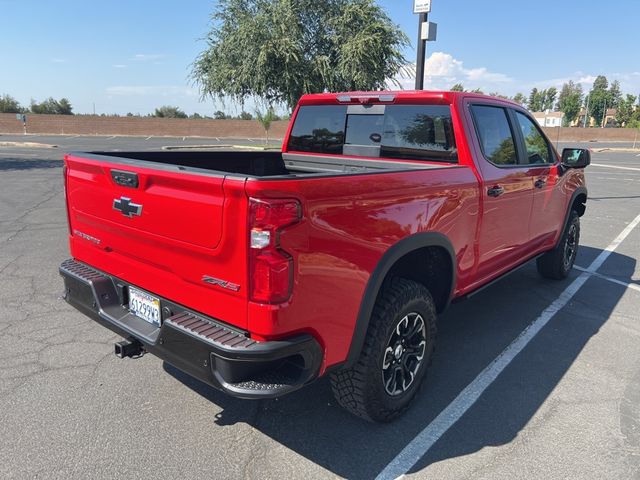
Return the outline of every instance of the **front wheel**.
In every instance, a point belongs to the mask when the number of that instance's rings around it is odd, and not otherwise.
[[[539,273],[545,278],[558,279],[562,279],[566,278],[573,267],[578,250],[580,234],[580,218],[576,210],[571,210],[569,221],[557,246],[537,259],[537,268]]]
[[[406,279],[394,278],[384,288],[376,302],[363,349],[354,367],[343,369],[331,375],[332,390],[339,404],[355,415],[370,421],[387,422],[395,418],[406,410],[418,391],[434,349],[436,326],[436,308],[430,293],[423,285]]]

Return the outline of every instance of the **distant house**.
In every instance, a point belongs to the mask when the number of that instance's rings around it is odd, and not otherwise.
[[[609,108],[611,109],[607,109],[604,120],[604,123],[603,121],[605,127],[616,127],[617,125],[615,118],[617,114],[617,109],[613,108]]]
[[[548,110],[542,112],[533,112],[534,117],[541,127],[561,127],[563,123],[563,119],[565,115],[564,112],[556,112]]]
[[[593,119],[592,118],[586,119],[587,113],[585,108],[583,107],[580,111],[576,119],[571,125],[573,127],[578,126],[576,127],[591,126],[593,121]]]
[[[585,126],[596,127],[600,127],[604,125],[606,127],[616,127],[617,125],[615,118],[617,114],[617,109],[613,108],[607,109],[603,124],[597,125],[594,118],[590,116],[585,122],[585,118],[587,114],[585,108],[582,108],[579,113],[577,119],[570,125],[580,127]]]

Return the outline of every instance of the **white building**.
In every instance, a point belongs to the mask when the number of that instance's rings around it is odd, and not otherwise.
[[[533,112],[534,117],[541,127],[561,127],[563,123],[564,112],[556,112],[547,110],[544,112]]]

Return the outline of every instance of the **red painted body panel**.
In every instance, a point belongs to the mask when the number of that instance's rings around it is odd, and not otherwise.
[[[394,103],[432,103],[451,104],[459,165],[436,164],[439,168],[409,171],[385,171],[358,175],[269,179],[202,175],[126,166],[140,177],[140,187],[135,189],[119,186],[112,181],[110,170],[123,168],[115,158],[113,163],[71,155],[66,156],[71,253],[75,258],[147,290],[248,331],[256,340],[272,340],[299,332],[313,333],[324,349],[324,362],[321,373],[329,366],[345,361],[367,282],[386,251],[399,241],[420,232],[438,232],[449,238],[456,257],[456,282],[452,296],[461,296],[499,276],[525,260],[553,247],[560,235],[571,196],[585,181],[581,170],[571,170],[559,176],[558,165],[500,169],[483,159],[466,103],[475,99],[515,107],[512,103],[481,96],[448,92],[387,92],[395,96]],[[293,258],[293,286],[290,300],[280,305],[261,305],[248,301],[248,198],[297,198],[302,208],[302,221],[280,232],[280,247]],[[145,206],[141,216],[129,219],[111,207],[113,199],[123,196]],[[337,93],[303,96],[299,105],[336,104]],[[204,274],[240,285],[237,292],[201,282]],[[496,199],[486,196],[486,189],[498,183],[505,188],[505,194]],[[355,104],[361,97],[385,95],[384,91],[350,93]],[[535,180],[545,178],[546,188],[534,189]],[[286,136],[282,151],[288,150]]]

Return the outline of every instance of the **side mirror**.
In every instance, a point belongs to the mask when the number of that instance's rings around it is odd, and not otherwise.
[[[584,168],[591,164],[591,154],[589,149],[573,148],[566,148],[563,149],[561,162],[564,167],[569,168]]]

